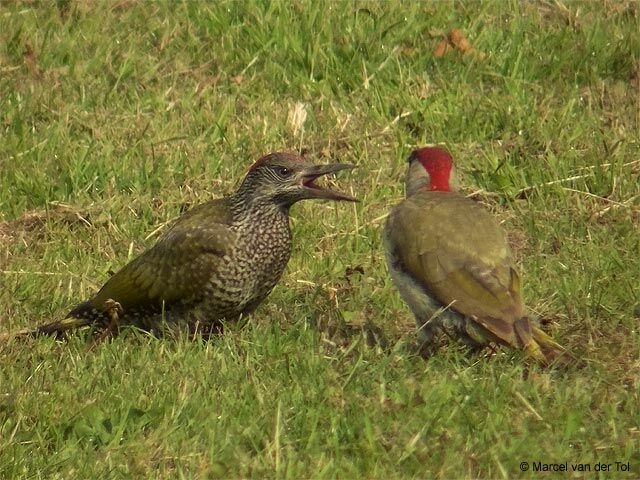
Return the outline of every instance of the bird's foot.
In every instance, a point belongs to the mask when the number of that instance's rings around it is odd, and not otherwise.
[[[90,349],[94,348],[98,344],[115,335],[118,331],[121,318],[124,311],[120,303],[112,299],[107,299],[104,304],[105,312],[108,320],[104,330],[91,342]]]
[[[208,341],[214,338],[218,337],[224,333],[224,325],[222,321],[217,320],[212,322],[203,322],[197,321],[189,326],[189,335],[193,341],[200,337],[204,341]]]
[[[438,342],[421,340],[419,339],[418,344],[417,342],[416,349],[418,354],[423,360],[427,360],[435,354],[439,347]]]

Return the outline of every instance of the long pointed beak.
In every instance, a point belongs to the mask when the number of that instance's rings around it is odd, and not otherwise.
[[[316,179],[322,176],[344,170],[349,170],[357,167],[351,164],[335,163],[336,164],[316,165],[305,168],[302,173],[302,185],[307,191],[309,198],[320,198],[341,201],[359,202],[356,198],[346,194],[321,187],[315,183]]]

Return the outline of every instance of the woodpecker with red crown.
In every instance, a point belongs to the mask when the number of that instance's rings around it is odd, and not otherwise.
[[[464,343],[475,348],[486,346],[493,342],[525,350],[526,355],[548,365],[566,351],[530,321],[526,314],[521,296],[520,281],[504,232],[492,215],[476,202],[456,192],[452,184],[453,160],[448,151],[441,147],[431,146],[415,150],[409,157],[406,178],[406,198],[391,211],[384,228],[384,241],[388,268],[395,285],[415,316],[421,338],[427,348],[433,344],[435,335],[440,328],[455,331]]]

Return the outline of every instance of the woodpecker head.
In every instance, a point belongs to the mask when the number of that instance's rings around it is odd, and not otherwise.
[[[341,201],[357,201],[356,199],[346,194],[334,191],[316,184],[316,180],[322,176],[342,170],[355,168],[350,164],[343,164],[339,163],[320,165],[315,165],[308,160],[296,154],[283,152],[277,152],[266,155],[252,165],[239,188],[238,192],[243,194],[248,200],[258,200],[276,204],[286,208],[301,200],[314,198]]]
[[[426,189],[432,191],[443,191],[447,192],[456,190],[455,186],[453,162],[452,157],[448,151],[442,147],[434,146],[430,146],[414,150],[408,158],[409,165],[407,170],[405,182],[407,195],[411,195],[416,191],[420,189]]]

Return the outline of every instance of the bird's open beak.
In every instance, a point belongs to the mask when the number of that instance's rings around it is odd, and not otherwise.
[[[315,182],[319,177],[342,170],[352,169],[356,167],[351,164],[337,164],[316,165],[305,168],[302,173],[302,185],[307,191],[309,198],[320,198],[333,200],[358,202],[357,199],[349,195],[331,190],[318,185]]]

